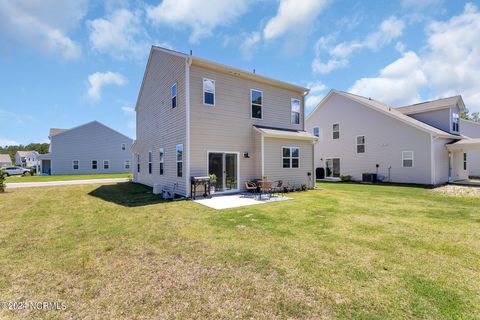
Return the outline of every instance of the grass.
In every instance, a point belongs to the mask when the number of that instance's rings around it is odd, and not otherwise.
[[[188,201],[166,202],[152,195],[149,188],[129,183],[113,185],[88,185],[12,190],[0,197],[0,301],[58,301],[66,303],[66,309],[59,311],[24,310],[16,311],[0,310],[0,318],[36,318],[53,319],[76,318],[272,318],[366,319],[480,319],[480,198],[449,196],[418,187],[361,185],[342,183],[320,184],[321,190],[290,194],[296,200],[218,211]]]
[[[119,178],[127,178],[129,174],[127,173],[121,173],[119,174],[95,174],[73,175],[63,175],[29,176],[10,176],[5,179],[7,183],[32,182],[40,182],[55,181],[78,180],[98,179]]]

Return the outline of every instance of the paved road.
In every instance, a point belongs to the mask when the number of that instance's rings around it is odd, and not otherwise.
[[[7,189],[22,188],[31,187],[44,187],[53,186],[72,185],[95,184],[115,183],[122,182],[127,182],[130,180],[127,178],[109,178],[107,179],[100,179],[78,180],[55,181],[41,182],[28,182],[10,183],[6,183]]]

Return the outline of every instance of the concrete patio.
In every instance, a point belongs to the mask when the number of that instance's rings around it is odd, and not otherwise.
[[[273,196],[269,197],[265,195],[260,199],[252,196],[246,196],[239,194],[232,195],[223,195],[215,196],[209,199],[208,198],[202,199],[192,200],[195,202],[203,205],[217,210],[224,209],[255,205],[273,202],[289,200],[293,200],[293,198],[282,196]]]

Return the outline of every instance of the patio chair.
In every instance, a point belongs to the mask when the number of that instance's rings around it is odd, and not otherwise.
[[[271,192],[273,194],[282,195],[283,197],[283,184],[282,180],[276,180],[278,181],[274,181],[272,185]]]
[[[272,185],[271,183],[266,181],[262,181],[260,184],[260,200],[263,194],[269,195],[268,196],[269,200],[271,196],[272,187]]]
[[[250,182],[245,182],[246,196],[250,196],[248,195],[253,194],[254,197],[256,197],[258,189],[258,186],[253,182],[252,182],[248,181]]]

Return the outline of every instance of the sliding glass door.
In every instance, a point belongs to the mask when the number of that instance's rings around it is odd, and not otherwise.
[[[326,177],[340,177],[340,159],[338,158],[334,158],[330,159],[326,159]]]
[[[218,152],[210,152],[208,155],[208,169],[209,175],[214,174],[216,175],[217,180],[214,186],[216,190],[220,192],[227,191],[238,190],[238,154],[234,153]]]

